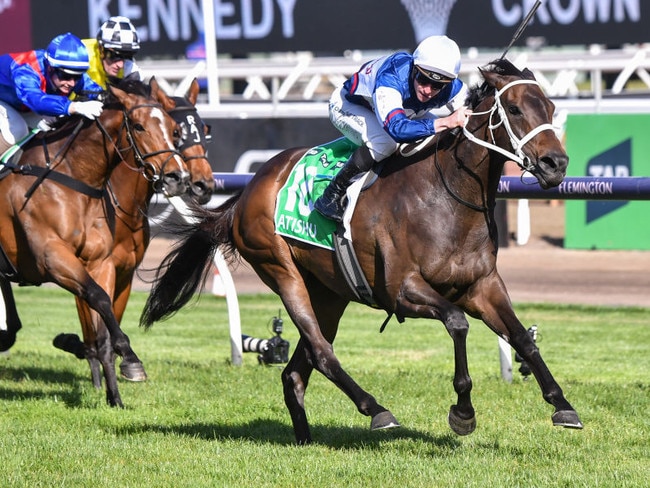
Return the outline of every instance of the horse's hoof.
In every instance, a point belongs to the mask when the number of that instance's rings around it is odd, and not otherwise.
[[[16,339],[16,334],[8,331],[0,330],[0,352],[5,352],[9,350],[15,343]]]
[[[371,430],[377,430],[393,428],[400,427],[399,423],[390,411],[385,411],[376,415],[372,418],[371,425]]]
[[[81,340],[77,334],[67,333],[62,333],[53,338],[53,345],[57,348],[74,355],[79,359],[85,359],[86,356],[84,343]]]
[[[554,412],[552,416],[553,426],[561,426],[566,428],[581,429],[583,428],[583,425],[579,418],[577,414],[574,410],[562,410]]]
[[[471,434],[475,430],[476,426],[476,420],[475,416],[469,419],[464,419],[459,416],[455,411],[454,405],[450,409],[448,416],[448,422],[451,429],[458,435],[462,436]]]
[[[142,363],[141,362],[131,363],[126,363],[126,365],[123,361],[120,365],[121,376],[125,379],[129,381],[136,382],[142,382],[147,380],[147,376]]]

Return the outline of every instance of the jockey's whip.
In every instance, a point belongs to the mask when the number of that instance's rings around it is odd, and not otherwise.
[[[507,47],[504,51],[499,60],[503,60],[507,53],[513,45],[519,38],[527,26],[530,22],[537,9],[541,6],[542,0],[537,0],[535,4],[531,8],[527,15],[522,21],[518,27],[512,39]]]

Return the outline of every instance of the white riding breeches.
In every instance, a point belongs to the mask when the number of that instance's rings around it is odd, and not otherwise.
[[[349,102],[344,96],[349,92],[342,87],[332,94],[329,103],[329,116],[332,123],[340,132],[357,145],[361,146],[365,144],[369,150],[372,157],[375,161],[380,161],[392,155],[398,149],[398,144],[384,129],[374,112],[369,108]]]
[[[4,101],[0,101],[0,132],[7,143],[14,145],[18,141],[27,136],[31,127],[35,127],[38,122],[43,117],[33,112],[20,112]]]

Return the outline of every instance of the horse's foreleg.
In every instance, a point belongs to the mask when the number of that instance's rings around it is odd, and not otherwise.
[[[98,342],[96,330],[93,320],[93,313],[87,303],[78,297],[75,297],[78,314],[82,330],[84,347],[84,356],[88,361],[91,373],[91,379],[95,388],[101,389],[102,381],[98,348]],[[109,341],[109,338],[104,334],[103,340]]]
[[[5,312],[5,320],[0,325],[0,351],[7,351],[13,346],[16,340],[17,333],[22,327],[22,325],[17,310],[10,281],[0,277],[0,290],[2,294],[2,302],[0,306],[4,306]]]
[[[147,375],[143,365],[139,358],[135,363],[131,357],[127,357],[122,359],[120,366],[120,371],[123,378],[130,381],[137,382],[141,382],[147,380]],[[117,320],[120,324],[127,305],[131,290],[133,273],[131,273],[128,279],[126,279],[116,292],[113,307],[114,313]]]
[[[103,370],[103,376],[106,382],[106,394],[107,402],[112,406],[122,406],[122,402],[120,397],[115,369],[115,354],[108,329],[96,310],[91,309],[89,304],[80,297],[76,297],[78,314],[82,325],[85,347],[85,355],[90,367],[93,385],[97,388],[101,388],[102,379],[101,370]]]
[[[470,305],[487,325],[499,335],[505,339],[528,364],[540,387],[544,399],[555,408],[552,418],[553,425],[579,429],[583,427],[577,413],[565,397],[561,388],[552,375],[533,340],[515,314],[501,279],[497,276],[496,281],[492,282],[489,293],[478,294]]]
[[[469,324],[462,310],[445,299],[436,292],[424,281],[418,279],[404,281],[398,300],[398,310],[402,315],[407,316],[436,319],[442,321],[454,344],[454,376],[453,383],[454,389],[457,394],[457,403],[451,406],[448,416],[448,422],[452,430],[459,435],[468,435],[476,429],[476,420],[471,398],[472,383],[468,368],[466,340],[469,330]]]
[[[117,377],[115,370],[115,359],[114,352],[124,357],[129,357],[132,362],[140,361],[131,348],[128,336],[121,330],[112,310],[112,302],[108,293],[96,282],[88,274],[82,282],[82,286],[71,286],[64,278],[57,283],[69,290],[87,303],[100,317],[95,322],[95,332],[98,345],[97,349],[98,359],[103,367],[107,393],[107,401],[112,406],[123,406],[118,388]],[[108,331],[108,337],[104,335],[104,326]],[[110,274],[110,280],[114,280],[114,276]]]
[[[131,355],[138,361],[137,357],[130,347],[129,339],[120,328],[112,312],[111,301],[107,293],[93,281],[87,288],[87,303],[99,316],[92,317],[95,328],[97,351],[97,358],[102,365],[106,384],[106,394],[107,402],[112,406],[123,406],[119,392],[115,367],[115,354],[126,355]]]
[[[544,399],[555,408],[552,418],[553,425],[581,429],[583,425],[577,413],[565,397],[561,388],[554,378],[544,361],[538,348],[530,335],[515,316],[512,320],[505,322],[508,329],[513,328],[509,340],[510,344],[529,366],[539,385]],[[515,320],[517,325],[513,325]]]
[[[459,435],[468,435],[476,429],[476,421],[474,409],[471,400],[472,383],[468,368],[466,341],[469,329],[469,324],[463,312],[454,306],[442,321],[453,341],[454,347],[454,360],[455,368],[453,384],[457,395],[457,404],[450,407],[448,422],[453,431]]]

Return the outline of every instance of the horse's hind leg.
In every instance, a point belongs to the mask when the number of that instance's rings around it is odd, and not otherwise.
[[[285,403],[290,413],[296,437],[296,441],[300,444],[311,443],[311,436],[304,405],[304,397],[310,376],[314,368],[312,364],[306,342],[301,339],[297,345],[289,362],[282,375]],[[320,329],[324,337],[330,344],[334,341],[338,328],[339,321],[348,303],[349,302],[334,294],[319,283],[312,283],[309,288],[311,292],[312,304],[320,325]]]
[[[307,443],[311,440],[307,421],[304,411],[304,390],[306,383],[301,384],[298,378],[301,373],[308,379],[306,363],[320,372],[341,389],[355,404],[359,412],[372,418],[371,429],[375,430],[400,426],[394,416],[376,401],[374,397],[362,389],[344,370],[334,353],[328,337],[335,338],[339,318],[348,302],[315,282],[306,285],[296,269],[292,271],[297,274],[290,277],[280,274],[275,267],[274,279],[285,286],[280,286],[280,295],[289,315],[301,334],[302,351],[296,354],[294,362],[285,370],[284,381],[293,382],[292,386],[285,383],[285,395],[290,394],[285,400],[292,416],[296,438],[298,444]],[[257,271],[263,277],[266,273]],[[284,276],[284,280],[277,279]]]
[[[299,340],[289,362],[282,373],[282,378],[285,404],[289,411],[291,417],[297,444],[306,444],[312,441],[311,434],[305,410],[304,401],[304,396],[313,368],[309,362],[306,355],[306,348],[303,340]]]

